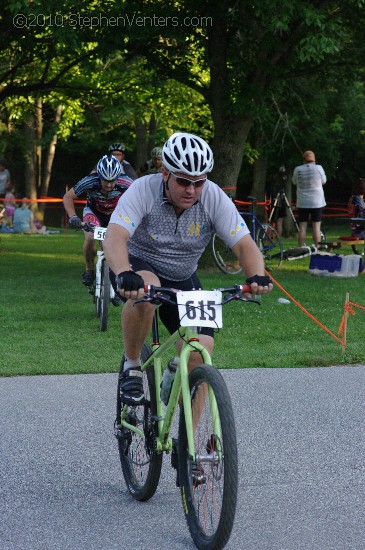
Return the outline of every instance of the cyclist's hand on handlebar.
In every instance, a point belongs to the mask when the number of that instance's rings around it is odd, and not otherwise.
[[[141,276],[136,273],[132,271],[126,271],[119,273],[116,277],[116,281],[117,289],[120,295],[126,298],[135,299],[144,296],[144,281]]]
[[[81,227],[82,221],[77,215],[76,215],[69,217],[69,225],[74,228],[77,229]]]
[[[273,284],[271,278],[265,275],[266,276],[253,275],[255,276],[249,277],[245,282],[250,285],[252,293],[258,295],[266,294],[272,290]]]

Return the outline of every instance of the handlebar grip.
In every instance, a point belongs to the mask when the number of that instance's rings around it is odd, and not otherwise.
[[[241,289],[242,293],[251,293],[251,286],[247,284],[243,285],[242,285]]]

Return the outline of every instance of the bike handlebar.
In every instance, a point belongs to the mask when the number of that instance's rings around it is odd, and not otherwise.
[[[244,285],[236,285],[229,287],[215,289],[223,293],[230,293],[234,292],[249,293],[251,292],[251,287],[248,283]],[[175,295],[180,290],[167,287],[157,287],[153,285],[144,285],[144,290],[146,294],[150,294],[152,290],[152,292],[165,292],[171,295]]]
[[[160,305],[163,303],[168,303],[175,306],[176,302],[170,298],[177,294],[180,290],[166,287],[157,287],[153,285],[144,285],[145,298],[135,300],[135,303],[146,302],[154,303],[156,305]],[[222,299],[222,304],[225,304],[233,300],[238,300],[256,303],[260,305],[259,301],[251,298],[247,298],[242,295],[245,293],[251,293],[251,286],[247,284],[243,285],[236,285],[229,287],[215,289],[227,295]]]
[[[94,232],[95,227],[98,227],[94,224],[89,222],[82,222],[80,228],[77,228],[86,232]]]

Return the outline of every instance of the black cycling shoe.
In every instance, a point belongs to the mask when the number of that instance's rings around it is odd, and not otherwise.
[[[120,396],[122,404],[134,405],[136,406],[144,403],[144,396],[142,376],[142,372],[140,367],[135,367],[124,371],[120,379]]]
[[[94,278],[94,270],[87,270],[83,273],[82,278],[82,283],[87,286],[89,286],[93,284]]]

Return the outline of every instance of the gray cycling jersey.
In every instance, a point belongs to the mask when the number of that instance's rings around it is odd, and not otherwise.
[[[231,248],[244,236],[249,233],[246,223],[239,214],[234,204],[216,184],[208,180],[204,185],[199,201],[185,211],[178,217],[171,202],[165,197],[162,175],[154,174],[136,179],[121,198],[109,221],[122,226],[129,231],[131,237],[128,244],[130,254],[146,261],[154,267],[158,275],[173,281],[179,281],[187,279],[196,271],[199,259],[207,246],[214,231]]]

